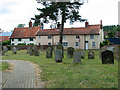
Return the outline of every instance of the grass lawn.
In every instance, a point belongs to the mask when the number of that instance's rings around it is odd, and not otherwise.
[[[54,59],[54,57],[49,59],[46,59],[46,55],[44,52],[39,54],[41,55],[39,56],[31,56],[28,54],[26,54],[26,50],[20,50],[17,55],[13,55],[11,51],[8,52],[8,56],[3,56],[2,59],[17,60],[22,60],[31,61],[37,64],[41,67],[42,71],[43,71],[41,75],[42,80],[47,82],[46,84],[46,88],[117,88],[118,86],[118,61],[115,60],[115,64],[102,64],[102,62],[99,58],[99,50],[95,50],[95,59],[90,59],[92,60],[87,59],[87,53],[88,51],[85,52],[86,56],[85,59],[80,60],[83,62],[80,64],[71,63],[73,62],[73,59],[68,59],[65,52],[65,58],[64,58],[62,63],[56,63]]]
[[[0,70],[8,70],[8,69],[10,65],[6,62],[2,62],[4,61],[0,62]]]

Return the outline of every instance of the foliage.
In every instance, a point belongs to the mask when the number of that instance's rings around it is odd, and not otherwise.
[[[20,43],[17,45],[27,45],[24,43]]]
[[[4,61],[0,62],[0,70],[8,70],[9,66],[10,66],[8,62],[2,62]]]
[[[49,1],[45,2],[40,2],[41,4],[44,8],[36,8],[40,11],[40,15],[35,15],[35,20],[38,19],[39,19],[44,23],[49,23],[52,19],[52,23],[53,21],[56,25],[55,26],[57,26],[57,24],[59,24],[61,18],[61,25],[60,23],[61,27],[59,28],[61,28],[60,35],[60,42],[62,45],[62,40],[63,38],[62,33],[63,35],[64,23],[67,21],[65,20],[69,20],[70,22],[70,24],[72,24],[76,21],[85,21],[85,19],[81,19],[81,16],[79,14],[79,10],[81,5],[83,5],[83,3],[77,2],[54,2]]]
[[[103,26],[103,30],[107,32],[111,32],[112,31],[113,32],[120,31],[120,25],[110,25],[108,26]]]
[[[3,47],[5,45],[10,45],[11,41],[9,40],[5,40],[7,41],[3,41],[2,43]]]
[[[103,41],[104,46],[105,45],[109,45],[110,44],[109,40],[104,40],[106,41]]]
[[[18,24],[17,28],[24,28],[25,24]]]
[[[100,47],[103,47],[105,44],[101,42],[100,43]]]
[[[95,53],[95,59],[93,60],[89,60],[87,59],[88,51],[90,50],[85,51],[85,59],[81,59],[82,64],[75,64],[73,63],[73,59],[68,59],[67,57],[67,53],[66,51],[64,55],[63,62],[61,63],[56,63],[54,59],[55,59],[53,55],[53,58],[46,58],[45,59],[46,55],[45,51],[40,50],[41,53],[40,54],[38,57],[33,56],[29,57],[31,56],[25,53],[28,51],[24,50],[22,50],[16,55],[12,54],[12,51],[8,51],[8,56],[3,56],[3,61],[4,59],[9,60],[22,60],[34,62],[34,63],[39,65],[42,70],[41,75],[41,79],[42,81],[46,81],[45,86],[47,88],[117,88],[118,86],[118,62],[119,61],[115,60],[115,64],[102,64],[102,62],[99,57],[100,55],[99,50],[93,50]]]
[[[26,44],[29,45],[34,45],[34,43],[29,43],[31,44]]]
[[[108,37],[114,38],[115,36],[115,32],[114,31],[110,31],[108,34]]]

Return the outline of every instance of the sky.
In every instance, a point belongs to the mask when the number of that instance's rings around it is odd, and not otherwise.
[[[16,28],[18,24],[26,24],[25,28],[26,27],[28,27],[28,24],[31,18],[34,17],[35,14],[39,14],[39,11],[37,11],[37,8],[41,7],[40,4],[37,3],[36,0],[0,0],[0,28],[6,32],[8,31],[9,32],[12,30],[14,30],[15,26]],[[86,0],[84,4],[84,5],[81,6],[80,11],[80,15],[81,15],[83,19],[88,19],[89,24],[100,24],[100,19],[101,21],[102,19],[104,27],[106,25],[117,25],[118,23],[118,3],[120,0],[88,0],[88,4]],[[85,23],[83,22],[76,22],[72,25],[68,24],[70,23],[69,22],[65,23],[65,28],[76,27],[84,27],[85,25]],[[45,24],[44,27],[45,29],[50,28],[50,24]],[[33,20],[32,22],[34,22]]]

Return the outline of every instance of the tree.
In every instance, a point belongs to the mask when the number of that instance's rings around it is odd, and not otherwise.
[[[59,41],[61,45],[62,44],[63,34],[64,24],[68,19],[70,22],[70,24],[72,24],[76,21],[85,21],[85,19],[81,19],[81,16],[79,14],[79,9],[82,4],[83,6],[83,3],[77,2],[54,2],[49,1],[45,2],[40,2],[42,6],[43,4],[44,8],[40,9],[42,8],[36,8],[41,12],[40,15],[36,15],[37,18],[42,20],[43,23],[49,23],[51,20],[55,22],[56,24],[56,25],[60,23],[60,19],[61,19],[60,30],[61,28],[60,33],[60,37]]]
[[[24,28],[25,24],[18,24],[17,28]]]

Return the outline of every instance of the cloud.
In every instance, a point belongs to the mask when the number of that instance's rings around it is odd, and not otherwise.
[[[5,2],[0,3],[0,14],[5,14],[12,13],[11,8],[12,6],[16,5],[16,2],[11,1],[13,2],[10,1],[6,2],[8,1],[3,1]]]

